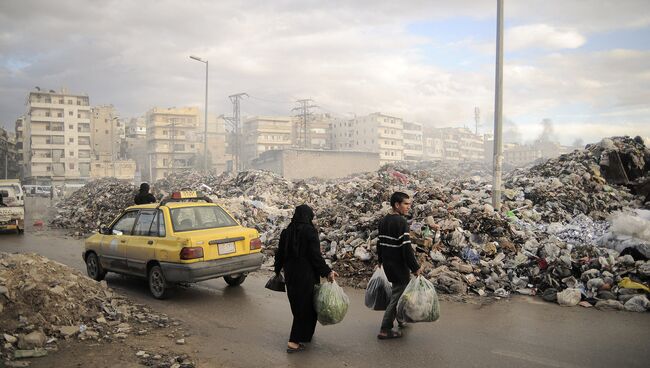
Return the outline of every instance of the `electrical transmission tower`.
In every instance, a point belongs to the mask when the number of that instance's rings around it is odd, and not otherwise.
[[[480,123],[480,111],[479,107],[475,107],[474,111],[475,127],[475,134],[478,135],[478,130]]]
[[[231,150],[233,154],[234,159],[234,163],[233,168],[235,172],[239,172],[243,167],[241,160],[242,152],[242,144],[240,106],[240,100],[244,97],[248,97],[248,93],[237,93],[239,94],[230,95],[229,98],[233,105],[233,116],[231,120],[233,126],[234,140],[234,146]]]
[[[310,109],[318,107],[317,105],[312,105],[313,99],[303,99],[295,101],[300,105],[292,109],[292,111],[298,111],[298,114],[296,116],[301,116],[301,122],[299,131],[300,135],[298,141],[300,146],[304,148],[308,148],[308,118],[312,116]]]

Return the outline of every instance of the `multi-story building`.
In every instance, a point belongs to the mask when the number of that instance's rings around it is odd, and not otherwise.
[[[330,123],[331,144],[333,150],[352,150],[353,144],[353,139],[352,120],[340,119],[335,119]]]
[[[19,172],[19,177],[22,181],[24,178],[24,173],[25,169],[24,167],[25,163],[24,158],[25,157],[24,150],[24,129],[26,118],[24,115],[16,119],[15,125],[16,147],[16,160]]]
[[[218,174],[226,171],[228,161],[232,161],[232,157],[226,153],[226,140],[225,121],[222,116],[216,117],[213,115],[208,115],[208,122],[207,127],[208,133],[207,146],[207,150],[209,170]],[[201,132],[197,134],[197,151],[200,158],[197,163],[200,168],[203,168],[202,156],[204,151],[203,146],[204,139],[203,128],[200,128]],[[201,120],[199,126],[203,127],[203,114],[200,118]]]
[[[315,149],[320,149],[327,150],[332,149],[332,143],[331,128],[333,119],[328,113],[311,116],[308,120],[306,132],[302,125],[302,117],[295,117],[293,125],[293,146],[298,148]],[[305,140],[304,134],[307,135]],[[306,141],[306,144],[302,143]]]
[[[430,136],[423,137],[424,142],[423,153],[423,160],[428,161],[442,161],[444,157],[444,146],[443,141],[441,135],[432,135]]]
[[[24,126],[24,138],[23,143],[25,168],[24,175],[26,184],[77,183],[86,181],[89,177],[91,156],[91,138],[89,97],[85,95],[71,94],[64,89],[59,92],[52,90],[47,92],[39,90],[30,92],[27,99],[28,110]]]
[[[154,181],[160,179],[177,170],[193,168],[197,161],[197,127],[199,119],[199,112],[197,107],[185,107],[181,108],[154,108],[148,111],[146,117],[147,124],[146,128],[149,180]]]
[[[422,124],[413,122],[403,122],[403,134],[404,156],[404,161],[419,161],[423,159],[424,152],[423,131]]]
[[[94,161],[109,162],[116,160],[120,155],[120,122],[114,107],[110,105],[91,107],[91,140],[93,149]]]
[[[428,159],[441,159],[445,161],[457,162],[462,161],[484,161],[485,154],[484,141],[483,136],[474,133],[466,128],[434,128],[427,131],[425,138]]]
[[[250,167],[251,161],[259,157],[262,152],[273,150],[280,150],[289,148],[294,144],[292,139],[294,131],[292,118],[288,117],[257,116],[252,118],[246,119],[242,124],[242,129],[240,147],[242,166],[246,168]]]
[[[331,125],[332,147],[337,150],[347,150],[378,153],[381,165],[391,162],[404,160],[404,124],[401,118],[391,116],[377,112],[366,116],[358,117],[345,121],[339,120],[333,121]]]
[[[148,179],[148,168],[147,164],[148,160],[147,149],[146,124],[146,117],[142,116],[143,117],[131,118],[124,124],[125,132],[125,138],[121,140],[120,156],[135,162],[135,166],[134,181],[139,182]]]
[[[351,129],[353,150],[379,153],[380,161],[381,165],[391,162],[402,161],[404,157],[403,130],[403,120],[397,117],[391,116],[377,112],[369,115],[353,119]]]
[[[14,179],[19,177],[19,170],[17,158],[16,144],[15,135],[0,127],[0,178],[5,179]]]

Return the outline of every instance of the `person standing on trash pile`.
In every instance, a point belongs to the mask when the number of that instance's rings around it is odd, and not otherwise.
[[[379,267],[383,266],[385,272],[388,279],[392,284],[392,291],[390,301],[384,314],[381,325],[380,332],[377,337],[383,339],[398,338],[402,336],[401,332],[393,330],[394,321],[396,317],[397,304],[409,281],[411,272],[417,276],[423,271],[416,259],[411,243],[409,233],[409,226],[405,217],[409,212],[411,205],[411,198],[404,192],[394,192],[390,198],[391,212],[381,219],[379,225],[379,239],[377,249]],[[402,327],[403,323],[398,320],[398,324]]]
[[[156,200],[153,194],[149,193],[149,191],[150,187],[148,183],[141,183],[139,191],[137,195],[135,196],[134,201],[136,205],[147,204],[156,202]]]
[[[304,350],[305,344],[311,342],[315,329],[317,317],[313,302],[314,296],[314,285],[320,284],[320,277],[327,277],[329,281],[333,281],[338,274],[327,265],[322,257],[318,232],[313,224],[314,212],[308,205],[299,205],[295,210],[292,220],[288,227],[281,232],[278,250],[276,251],[274,268],[277,276],[284,269],[285,283],[293,317],[293,322],[287,347],[287,352],[291,353]]]

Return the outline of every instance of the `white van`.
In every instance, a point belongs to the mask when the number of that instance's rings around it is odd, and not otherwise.
[[[15,231],[18,233],[23,233],[24,229],[24,193],[20,184],[20,181],[16,179],[12,179],[8,180],[0,180],[0,196],[2,196],[2,205],[0,205],[0,231],[11,230]]]

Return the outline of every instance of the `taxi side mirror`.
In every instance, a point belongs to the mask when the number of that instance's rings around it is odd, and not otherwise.
[[[100,234],[106,235],[110,235],[110,229],[106,226],[101,226],[100,229]]]

